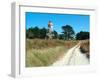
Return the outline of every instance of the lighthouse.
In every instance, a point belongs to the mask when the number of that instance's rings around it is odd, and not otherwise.
[[[49,21],[48,24],[49,33],[52,33],[53,31],[53,25],[52,21]]]
[[[51,39],[52,39],[54,34],[53,33],[53,25],[52,21],[49,21],[48,24],[48,34],[47,34],[50,40]]]

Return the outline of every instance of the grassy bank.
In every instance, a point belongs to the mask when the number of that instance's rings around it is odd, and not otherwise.
[[[41,66],[49,66],[50,65],[58,59],[68,51],[68,49],[69,49],[74,46],[79,42],[77,41],[70,41],[56,40],[49,40],[35,39],[27,39],[26,42],[26,67],[30,67]]]
[[[90,41],[88,40],[83,40],[82,42],[81,40],[80,51],[85,54],[86,54],[89,59],[90,55]]]

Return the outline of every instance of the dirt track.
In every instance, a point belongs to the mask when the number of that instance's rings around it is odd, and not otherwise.
[[[84,65],[89,64],[89,61],[85,54],[82,54],[79,49],[80,45],[80,43],[77,44],[77,45],[72,48],[61,58],[55,62],[54,62],[52,66],[58,66],[71,65]]]

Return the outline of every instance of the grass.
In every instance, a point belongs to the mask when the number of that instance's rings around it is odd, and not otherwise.
[[[27,50],[30,49],[34,48],[35,49],[41,49],[53,47],[60,46],[65,44],[65,41],[55,40],[47,40],[37,39],[33,39],[35,40],[28,39],[26,43],[27,43],[26,46],[27,46]]]
[[[74,46],[79,42],[77,41],[70,41],[56,40],[49,40],[35,39],[27,39],[26,42],[26,67],[36,67],[45,66],[49,66],[55,62],[57,60],[69,50],[67,49],[69,49]]]
[[[42,50],[43,49],[39,50],[33,49],[28,52],[27,53],[26,65],[27,67],[38,66],[47,66],[51,65],[55,60],[56,62],[57,57],[58,59],[59,57],[60,56],[65,52],[67,51],[66,47],[62,46],[63,47],[50,48]]]
[[[89,40],[83,40],[82,42],[81,40],[80,51],[85,54],[86,54],[86,55],[89,59],[90,55],[90,44]]]

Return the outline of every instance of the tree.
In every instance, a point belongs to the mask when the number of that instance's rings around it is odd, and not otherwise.
[[[64,25],[66,26],[62,26],[63,31],[64,35],[64,39],[66,40],[67,39],[68,40],[74,38],[74,35],[75,33],[73,29],[70,25]]]
[[[32,28],[32,27],[26,30],[26,38],[31,38],[29,39],[38,38],[40,37],[40,29],[37,27]]]
[[[34,29],[32,27],[28,29],[26,29],[26,38],[32,39],[33,37],[34,39],[34,35],[32,30]]]
[[[76,34],[76,40],[82,40],[89,39],[90,36],[88,35],[91,33],[84,31],[80,31],[80,32]]]
[[[44,28],[41,29],[36,26],[36,27],[33,28],[33,27],[26,29],[26,38],[32,39],[36,38],[43,39],[46,37],[47,30],[48,29]]]
[[[58,38],[58,34],[54,29],[53,33],[54,35],[54,39],[57,39]]]
[[[34,30],[32,30],[35,38],[40,38],[40,30],[37,26],[32,29]]]
[[[62,40],[64,39],[64,34],[59,34],[58,37],[61,41]]]
[[[47,36],[46,35],[47,29],[46,28],[42,28],[41,30],[40,28],[40,38],[43,39]]]

